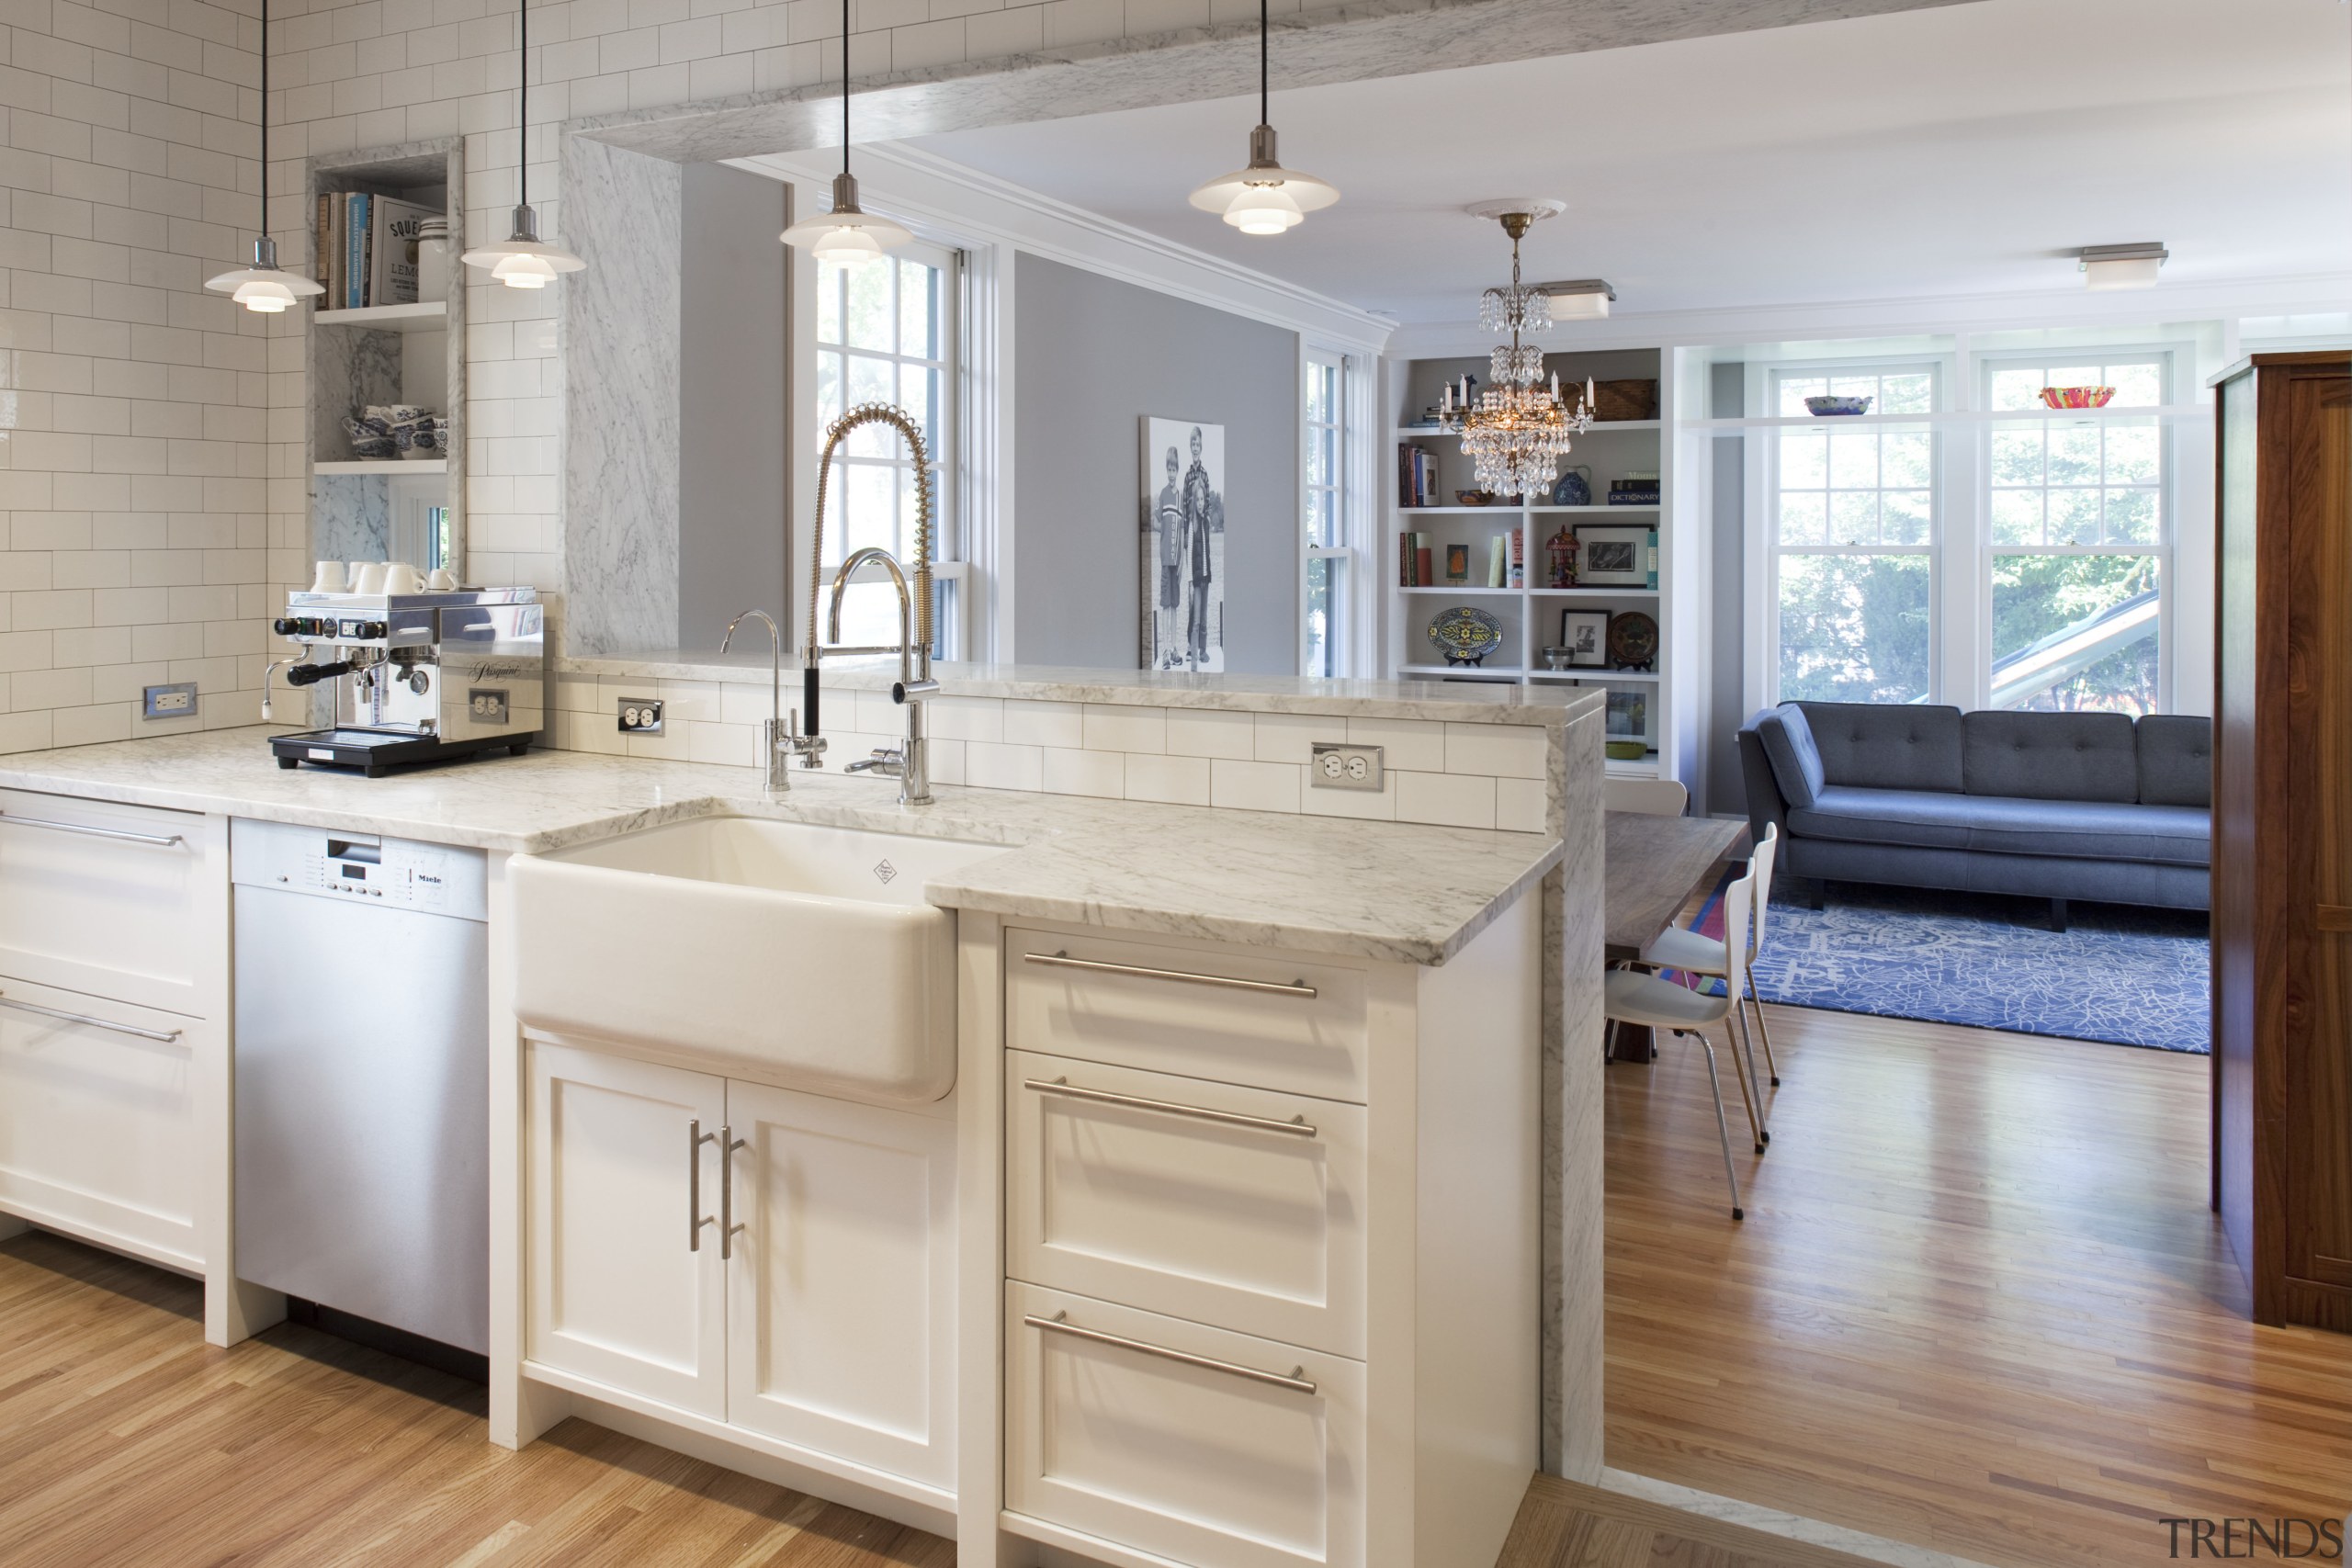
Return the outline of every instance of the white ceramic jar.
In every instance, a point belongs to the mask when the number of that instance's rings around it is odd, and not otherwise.
[[[450,256],[449,252],[448,223],[445,218],[424,219],[419,224],[417,245],[417,267],[418,299],[420,302],[441,301],[447,298]]]

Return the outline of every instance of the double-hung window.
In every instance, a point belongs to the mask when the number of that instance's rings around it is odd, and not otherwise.
[[[1935,563],[1939,529],[1936,437],[1925,421],[1916,426],[1838,417],[1808,418],[1807,397],[1870,397],[1871,416],[1927,414],[1933,411],[1937,377],[1932,365],[1822,369],[1781,367],[1770,371],[1770,408],[1777,415],[1807,419],[1804,424],[1779,426],[1768,453],[1770,635],[1777,699],[1893,703],[1929,700],[1936,688]]]
[[[923,433],[933,502],[933,556],[937,575],[935,657],[960,658],[963,646],[965,570],[955,442],[957,434],[959,268],[954,252],[916,243],[856,265],[820,260],[815,265],[816,419],[812,463],[831,422],[847,409],[870,400],[893,404],[910,414]],[[826,560],[820,590],[827,590],[841,560],[858,548],[875,545],[889,551],[912,577],[918,498],[911,451],[888,424],[869,423],[852,433],[836,451],[824,501]],[[842,640],[857,645],[896,644],[899,635],[896,592],[887,581],[871,573],[844,595]]]
[[[1991,364],[1987,368],[1991,661],[1989,701],[1992,707],[2152,713],[2162,704],[2164,593],[2169,526],[2165,502],[2166,433],[2154,412],[2144,422],[2111,416],[2075,419],[2041,413],[2044,386],[2114,386],[2116,409],[2162,405],[2166,359],[2143,354],[2127,359],[2091,357]],[[2004,412],[2026,413],[2013,423],[2001,420]]]
[[[1309,349],[1303,363],[1303,517],[1300,674],[1310,677],[1335,677],[1350,673],[1353,595],[1361,581],[1354,546],[1352,465],[1349,431],[1348,360],[1336,353]]]

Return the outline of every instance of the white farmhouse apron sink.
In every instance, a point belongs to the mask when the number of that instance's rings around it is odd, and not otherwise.
[[[1003,852],[1003,846],[737,817],[715,817],[677,823],[510,863],[515,919],[514,1011],[525,1025],[559,1035],[608,1041],[709,1070],[880,1103],[923,1103],[944,1097],[956,1080],[956,915],[925,904],[922,889],[931,878]]]

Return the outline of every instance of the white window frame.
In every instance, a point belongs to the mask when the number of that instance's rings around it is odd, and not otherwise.
[[[936,629],[937,658],[952,661],[967,659],[984,615],[971,562],[977,529],[971,498],[979,490],[967,459],[974,300],[966,254],[960,248],[919,239],[892,253],[944,271],[943,342],[948,352],[943,361],[868,350],[821,341],[819,334],[820,268],[805,252],[794,251],[794,343],[808,346],[795,354],[790,379],[796,409],[795,468],[807,476],[792,487],[802,502],[796,513],[813,520],[817,463],[825,424],[818,408],[816,367],[820,352],[836,350],[900,362],[937,365],[944,370],[937,443],[929,455],[937,476],[933,497],[933,576],[941,581],[956,583],[952,608]],[[841,451],[828,481],[828,551],[837,539],[838,502],[847,468],[881,464],[885,459],[855,458]],[[805,607],[808,585],[797,578],[806,569],[806,535],[796,526],[787,570],[795,585],[794,622]],[[827,589],[841,562],[830,558],[820,567],[820,590]],[[854,580],[861,584],[888,581],[880,568],[868,568]],[[904,457],[887,461],[904,468]]]
[[[2174,557],[2178,527],[2177,448],[2168,422],[2154,415],[2159,445],[2157,486],[2159,525],[2154,545],[2022,546],[1997,544],[1992,535],[1992,439],[1998,413],[1992,412],[1992,379],[1996,371],[2086,363],[2155,363],[2160,376],[2159,406],[2174,402],[2182,359],[2174,346],[2151,344],[2091,344],[1984,355],[1974,367],[1977,405],[1988,411],[1986,427],[1978,443],[1977,549],[1973,578],[1977,656],[1971,672],[1970,707],[1991,706],[1994,649],[1992,578],[1995,556],[2006,554],[2073,555],[2143,555],[2154,557],[2158,585],[2158,713],[2171,714],[2175,702],[2175,621],[2177,585]]]
[[[1951,380],[1950,362],[1944,357],[1914,355],[1754,363],[1748,368],[1746,406],[1767,417],[1778,414],[1778,383],[1787,378],[1925,373],[1931,377],[1930,412],[1921,419],[1930,436],[1928,542],[1922,546],[1834,545],[1782,547],[1779,537],[1778,496],[1781,426],[1761,426],[1747,446],[1748,537],[1758,568],[1748,572],[1748,705],[1751,710],[1781,702],[1780,578],[1781,554],[1871,556],[1894,554],[1925,556],[1928,567],[1929,643],[1928,703],[1945,701],[1948,556],[1951,510],[1943,433],[1929,421],[1946,407]]]
[[[1366,466],[1373,444],[1363,427],[1370,406],[1367,364],[1363,356],[1303,344],[1297,400],[1299,434],[1299,547],[1297,669],[1306,675],[1310,646],[1307,597],[1310,563],[1318,559],[1340,561],[1343,567],[1340,613],[1327,631],[1335,679],[1349,677],[1368,667],[1373,591],[1369,586],[1363,525],[1370,480]],[[1325,424],[1311,423],[1306,417],[1308,378],[1317,371],[1335,372],[1339,405],[1334,418]],[[1309,453],[1317,430],[1330,430],[1337,435],[1334,482],[1319,487],[1310,482]],[[1305,526],[1317,488],[1332,495],[1336,545],[1314,545]]]

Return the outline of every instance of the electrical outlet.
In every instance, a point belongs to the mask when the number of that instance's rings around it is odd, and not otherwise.
[[[468,717],[474,723],[493,726],[503,726],[508,722],[510,712],[509,694],[505,689],[469,688]]]
[[[647,698],[625,698],[617,700],[618,731],[626,735],[651,736],[663,734],[663,704],[661,700]]]
[[[198,683],[191,682],[143,687],[143,716],[150,718],[168,718],[190,716],[198,711]]]
[[[1384,750],[1381,746],[1317,741],[1311,743],[1310,786],[1318,788],[1378,792],[1384,788]]]

